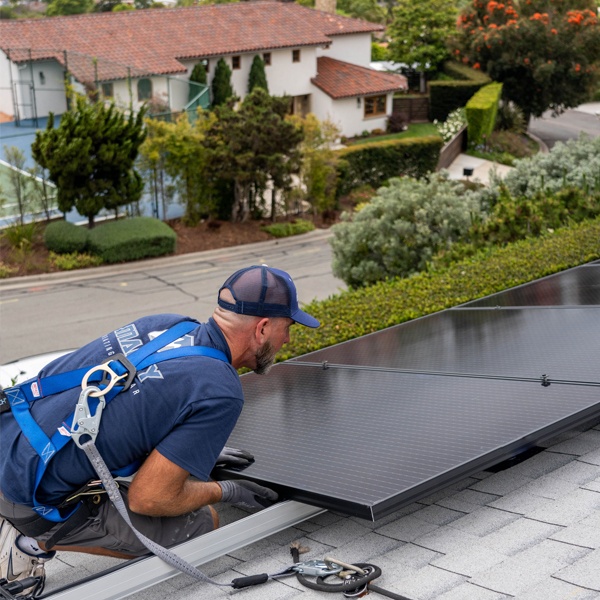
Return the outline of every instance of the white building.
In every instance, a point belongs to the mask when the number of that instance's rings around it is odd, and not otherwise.
[[[321,120],[330,119],[340,127],[341,134],[349,137],[367,130],[385,129],[387,117],[391,112],[393,92],[406,89],[406,79],[400,75],[378,72],[369,68],[372,33],[383,30],[380,25],[308,8],[292,3],[267,1],[212,5],[172,9],[153,9],[38,19],[0,21],[0,111],[18,120],[47,116],[50,111],[60,115],[67,107],[65,80],[76,89],[97,92],[114,99],[118,105],[135,110],[149,100],[173,111],[183,110],[190,100],[188,80],[194,66],[201,61],[205,64],[210,85],[218,59],[224,58],[232,70],[232,84],[237,95],[243,98],[247,91],[249,72],[254,56],[259,55],[264,60],[270,94],[292,96],[294,112],[301,114],[313,113]]]

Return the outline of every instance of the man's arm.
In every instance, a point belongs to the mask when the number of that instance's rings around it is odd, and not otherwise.
[[[134,478],[129,490],[129,506],[132,511],[141,514],[151,516],[178,516],[220,501],[222,497],[221,487],[215,482],[204,482],[190,479],[190,473],[163,456],[155,449],[149,455]]]

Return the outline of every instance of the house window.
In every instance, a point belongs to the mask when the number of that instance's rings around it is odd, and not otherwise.
[[[113,83],[111,82],[106,82],[101,84],[101,86],[102,96],[106,98],[112,98],[114,95],[114,90]]]
[[[380,95],[378,96],[364,97],[364,117],[370,117],[384,115],[386,114],[386,95]]]
[[[46,80],[44,72],[40,71],[39,74],[40,84],[45,86]]]
[[[139,79],[137,83],[138,101],[142,102],[143,101],[152,99],[152,80],[145,78]]]
[[[292,50],[292,61],[295,63],[300,62],[300,49],[296,49]]]
[[[236,70],[241,68],[241,57],[239,56],[232,56],[232,69]]]
[[[270,66],[271,64],[271,53],[264,53],[263,56],[263,61],[265,66]]]

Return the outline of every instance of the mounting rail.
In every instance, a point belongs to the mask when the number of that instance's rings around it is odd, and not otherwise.
[[[174,552],[195,566],[200,565],[255,542],[326,511],[322,509],[294,501],[286,501],[268,508],[192,540],[171,548]],[[43,595],[44,600],[118,600],[178,575],[180,572],[155,556],[134,560],[79,582]]]

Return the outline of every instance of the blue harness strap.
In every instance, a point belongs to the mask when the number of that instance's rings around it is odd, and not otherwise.
[[[96,365],[78,369],[41,378],[38,377],[4,390],[11,408],[12,413],[23,433],[39,456],[32,498],[33,502],[33,510],[46,519],[57,523],[67,520],[78,508],[79,504],[65,516],[58,508],[40,504],[36,499],[36,492],[50,459],[71,440],[69,433],[65,428],[60,428],[49,438],[31,415],[30,408],[31,403],[58,393],[81,386],[83,377]],[[182,337],[197,327],[197,323],[183,320],[127,356],[127,362],[134,367],[136,372],[163,361],[190,356],[203,356],[229,362],[225,354],[218,349],[202,346],[185,346],[169,349],[165,349],[168,345]],[[107,362],[117,375],[127,375],[127,368],[116,358]],[[104,397],[107,404],[128,386],[116,384]],[[139,468],[140,461],[112,473],[121,476],[129,475]],[[89,377],[89,382],[102,389],[105,385],[96,383],[102,374]],[[70,424],[73,419],[73,412],[63,422]]]

